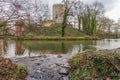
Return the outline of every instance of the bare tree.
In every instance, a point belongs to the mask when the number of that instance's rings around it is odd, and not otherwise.
[[[85,31],[83,32],[89,35],[95,35],[97,31],[97,18],[102,15],[104,14],[104,6],[101,2],[97,2],[97,1],[91,4],[86,4],[79,0],[77,0],[76,4],[74,6],[74,12],[73,12],[75,17],[78,17],[76,18],[78,25],[78,29],[80,32],[81,28],[81,23],[82,25],[82,31]]]
[[[47,3],[43,3],[42,0],[36,0],[32,1],[34,0],[28,0],[30,1],[27,0],[26,4],[23,5],[23,10],[21,11],[22,13],[22,17],[21,18],[24,22],[25,23],[25,27],[30,31],[32,31],[38,33],[39,33],[39,28],[44,20],[49,18],[49,14],[48,10],[49,12],[49,7]]]
[[[1,35],[6,35],[8,31],[9,28],[12,28],[10,27],[11,26],[7,27],[9,23],[11,23],[15,17],[16,13],[15,7],[17,6],[14,5],[15,1],[11,0],[0,0],[0,21],[1,19],[0,24],[0,29]],[[14,8],[14,9],[13,10],[13,8]]]
[[[13,28],[13,25],[10,27],[5,27],[5,25],[10,24],[8,23],[12,24],[16,23],[14,22],[18,22],[20,21],[24,22],[25,25],[24,25],[29,31],[33,31],[38,33],[39,31],[38,26],[41,26],[42,22],[43,21],[49,17],[49,7],[47,3],[43,3],[42,0],[0,0],[0,21],[1,19],[0,23],[0,27],[4,27],[5,28],[0,30],[3,31],[5,31],[11,28],[12,26]]]
[[[96,1],[91,5],[89,6],[89,10],[91,18],[90,20],[92,21],[91,24],[90,28],[91,26],[90,30],[91,28],[91,33],[92,35],[96,35],[97,31],[98,22],[97,19],[99,16],[104,15],[104,5],[100,2]]]
[[[114,33],[117,39],[119,37],[119,33],[120,25],[119,23],[116,23],[112,26],[114,26]]]
[[[74,9],[73,14],[74,14],[74,18],[75,16],[78,24],[78,30],[80,31],[81,30],[82,18],[83,15],[86,8],[84,3],[82,1],[78,0],[74,6],[73,10]]]
[[[111,29],[114,23],[114,21],[106,17],[102,16],[98,18],[98,34],[103,33],[105,33],[110,34],[112,30]]]

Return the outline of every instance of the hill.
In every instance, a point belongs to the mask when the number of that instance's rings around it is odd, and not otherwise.
[[[59,24],[53,24],[55,25],[51,25],[50,27],[40,27],[39,31],[40,32],[36,34],[35,32],[31,32],[26,35],[32,35],[45,36],[61,36],[61,25]],[[80,36],[84,36],[87,35],[81,32],[77,30],[79,29],[76,29],[71,26],[67,26],[65,30],[65,36],[72,36],[76,37]]]

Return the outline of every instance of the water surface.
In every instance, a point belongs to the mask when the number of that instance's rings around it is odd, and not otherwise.
[[[60,55],[68,54],[70,55],[75,54],[79,52],[81,52],[87,49],[103,50],[106,49],[115,49],[120,48],[120,39],[103,39],[105,40],[91,41],[21,41],[5,40],[0,40],[0,55],[4,57],[11,58],[27,57],[31,57],[40,56],[42,54],[53,55],[57,55],[62,54]]]

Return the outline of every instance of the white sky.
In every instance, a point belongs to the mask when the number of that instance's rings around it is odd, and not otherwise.
[[[116,21],[120,18],[120,0],[98,0],[96,1],[102,2],[104,4],[106,11],[105,15],[110,18]],[[56,3],[60,3],[62,0],[46,0],[48,1],[51,8],[52,10],[52,5]],[[95,1],[97,0],[83,0],[81,1],[84,1],[86,3],[91,3]]]

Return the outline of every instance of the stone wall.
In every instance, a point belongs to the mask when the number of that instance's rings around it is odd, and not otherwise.
[[[63,4],[54,4],[53,7],[53,21],[57,23],[62,23],[63,19],[63,18],[65,7]]]
[[[47,20],[43,22],[42,27],[51,27],[51,25],[55,23],[53,20]]]

